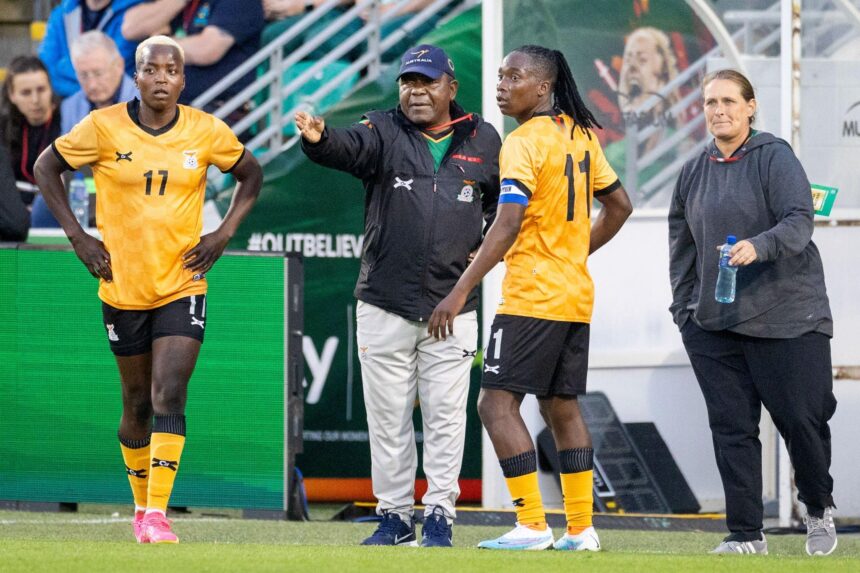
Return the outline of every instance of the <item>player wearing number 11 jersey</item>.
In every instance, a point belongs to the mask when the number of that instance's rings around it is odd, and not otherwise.
[[[185,408],[188,384],[203,340],[206,316],[206,273],[213,265],[258,197],[262,177],[260,167],[224,123],[208,114],[176,103],[185,84],[183,49],[170,38],[155,35],[137,47],[135,82],[142,99],[94,111],[41,155],[36,164],[36,179],[47,203],[68,236],[78,257],[98,279],[106,337],[118,364],[122,386],[123,410],[118,436],[135,504],[134,532],[139,543],[178,543],[165,514],[185,442]],[[98,194],[96,220],[103,242],[90,236],[78,224],[67,203],[60,176],[63,170],[79,168],[91,164]],[[233,174],[238,182],[231,205],[218,230],[201,236],[206,173],[210,164]]]
[[[451,293],[435,309],[428,326],[434,335],[445,338],[466,294],[503,256],[507,269],[486,355],[478,412],[496,450],[517,515],[517,526],[504,536],[479,543],[481,548],[519,550],[559,549],[599,551],[600,544],[592,525],[593,453],[591,439],[578,407],[577,396],[586,390],[589,333],[594,289],[587,267],[587,257],[614,236],[632,211],[629,199],[604,155],[591,126],[600,126],[582,102],[563,54],[538,46],[524,46],[507,55],[499,70],[496,99],[502,112],[520,124],[505,140],[500,155],[501,189],[497,216],[478,254]],[[537,395],[543,417],[552,431],[559,457],[567,530],[557,541],[548,527],[538,485],[536,458],[533,442],[518,410],[526,393]],[[593,226],[591,222],[592,197],[604,205]]]

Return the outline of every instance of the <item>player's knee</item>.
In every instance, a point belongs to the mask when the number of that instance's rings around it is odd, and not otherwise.
[[[492,415],[491,410],[493,406],[489,403],[493,400],[487,398],[487,395],[483,392],[481,392],[478,397],[477,408],[479,417],[483,425],[485,426],[492,421]]]
[[[186,398],[184,389],[169,385],[165,385],[154,389],[152,404],[155,413],[162,415],[169,414],[184,414]]]
[[[153,414],[153,409],[151,404],[148,400],[136,403],[132,410],[132,420],[138,428],[148,428],[151,423]]]
[[[489,430],[493,426],[500,423],[504,423],[505,417],[513,413],[511,409],[513,402],[501,398],[498,394],[491,392],[483,392],[479,395],[478,404],[478,410],[479,416],[484,426]]]

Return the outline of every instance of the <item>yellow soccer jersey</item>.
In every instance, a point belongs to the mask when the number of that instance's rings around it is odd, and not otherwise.
[[[105,303],[120,309],[141,310],[156,308],[183,297],[206,293],[206,279],[194,280],[194,272],[183,268],[182,256],[199,242],[202,229],[202,216],[207,168],[211,163],[226,172],[236,166],[245,149],[226,124],[211,115],[180,104],[177,116],[171,123],[156,131],[140,124],[137,115],[139,102],[134,100],[92,112],[69,132],[54,142],[54,151],[67,167],[75,169],[89,163],[92,167],[97,193],[96,223],[111,258],[113,282],[100,281],[99,296]]]
[[[621,186],[617,176],[607,161],[595,135],[575,126],[568,115],[538,115],[521,125],[506,138],[500,153],[500,174],[502,181],[499,203],[511,202],[526,205],[523,221],[518,237],[505,256],[506,270],[498,313],[561,321],[590,323],[594,296],[593,283],[587,268],[591,228],[590,211],[593,196],[610,193]]]

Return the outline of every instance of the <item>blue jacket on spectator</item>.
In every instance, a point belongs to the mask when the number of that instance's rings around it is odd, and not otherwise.
[[[61,102],[61,133],[66,134],[79,122],[91,112],[93,108],[91,103],[87,98],[83,89],[81,89]],[[124,74],[118,90],[114,97],[114,103],[126,102],[140,96],[134,82],[129,76]]]
[[[138,42],[125,40],[121,32],[122,22],[128,8],[144,1],[142,0],[113,0],[106,9],[100,21],[93,28],[82,29],[82,5],[86,0],[63,0],[61,4],[53,9],[48,20],[47,30],[38,55],[47,67],[54,91],[62,97],[68,97],[81,89],[76,77],[71,60],[70,45],[78,35],[91,29],[98,29],[112,38],[126,63],[126,73],[130,75],[134,74],[134,53]]]

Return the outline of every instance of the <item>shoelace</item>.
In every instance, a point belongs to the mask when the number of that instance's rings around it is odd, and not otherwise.
[[[387,514],[383,516],[383,519],[378,528],[377,533],[389,534],[396,535],[400,526],[403,522],[401,520],[397,519]]]
[[[434,536],[443,536],[447,537],[448,532],[447,529],[447,523],[443,514],[435,512],[426,518],[423,533],[425,537]]]
[[[807,517],[807,524],[810,529],[809,533],[811,534],[816,532],[820,530],[827,533],[827,529],[830,524],[827,517],[819,518],[815,516],[809,515]]]
[[[165,517],[158,513],[154,513],[144,518],[144,524],[162,527],[169,526],[172,522]]]

